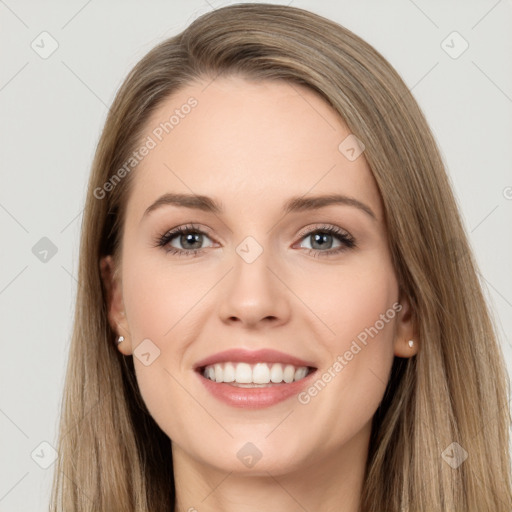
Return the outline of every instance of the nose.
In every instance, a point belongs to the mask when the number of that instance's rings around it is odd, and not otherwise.
[[[225,277],[227,281],[220,291],[221,296],[219,310],[221,320],[225,323],[239,323],[245,327],[254,328],[261,324],[262,326],[270,324],[274,327],[288,322],[291,314],[290,299],[291,293],[285,284],[286,280],[275,267],[275,259],[273,266],[265,250],[256,260],[249,263],[236,253],[234,259],[234,269]]]

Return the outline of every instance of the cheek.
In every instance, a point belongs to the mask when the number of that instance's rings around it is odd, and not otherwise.
[[[340,340],[339,349],[348,349],[347,342],[351,345],[353,340],[357,340],[361,346],[366,347],[368,352],[380,352],[391,348],[390,343],[393,336],[393,329],[396,317],[398,290],[392,277],[388,274],[373,274],[367,277],[361,276],[352,276],[344,280],[338,296],[338,300],[331,305],[332,328],[336,335],[336,339]],[[370,344],[373,339],[379,339],[378,343]]]
[[[402,307],[397,303],[398,287],[393,270],[382,261],[377,264],[359,272],[353,267],[342,272],[333,273],[329,279],[315,279],[315,288],[309,288],[308,295],[305,301],[322,321],[315,336],[329,355],[324,366],[319,370],[315,388],[307,389],[301,403],[310,403],[312,408],[322,409],[323,421],[329,423],[332,419],[332,405],[340,411],[350,411],[353,425],[362,425],[371,418],[382,398],[394,358],[393,344],[398,313]],[[341,428],[338,423],[331,426],[335,429]]]
[[[337,354],[349,349],[352,341],[357,339],[362,343],[371,339],[380,339],[379,343],[371,345],[367,343],[368,352],[390,350],[393,330],[400,307],[396,302],[398,298],[398,284],[391,264],[384,258],[367,259],[344,267],[334,268],[329,271],[312,275],[306,281],[296,282],[294,290],[312,312],[311,325],[317,325],[317,338],[326,344],[331,354]]]
[[[149,338],[162,349],[166,346],[176,333],[183,329],[201,298],[205,296],[214,283],[214,279],[206,273],[202,273],[205,279],[185,267],[175,266],[172,270],[163,257],[160,261],[143,254],[132,254],[125,262],[123,285],[123,292],[126,314],[134,344],[138,343],[145,338]],[[173,348],[178,350],[179,346],[173,341]]]

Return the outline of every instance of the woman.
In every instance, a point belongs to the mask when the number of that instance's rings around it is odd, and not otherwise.
[[[52,511],[246,510],[385,511],[507,511],[511,506],[508,391],[505,367],[467,241],[439,152],[421,111],[395,70],[372,47],[341,26],[301,9],[263,4],[243,4],[222,8],[198,18],[184,32],[158,45],[136,65],[118,92],[99,143],[91,175],[83,225],[76,317],[66,384],[52,502]]]

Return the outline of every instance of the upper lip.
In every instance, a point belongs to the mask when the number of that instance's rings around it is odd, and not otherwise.
[[[272,349],[248,350],[237,348],[223,351],[212,355],[202,360],[195,364],[195,370],[217,363],[226,362],[245,362],[251,364],[260,362],[279,363],[289,364],[298,367],[308,367],[315,368],[313,363],[285,353]]]

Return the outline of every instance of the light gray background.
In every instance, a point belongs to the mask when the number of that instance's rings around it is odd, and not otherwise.
[[[128,71],[156,43],[184,29],[198,15],[228,3],[199,0],[164,2],[78,0],[45,2],[0,0],[2,64],[0,71],[1,138],[3,145],[1,164],[0,213],[1,230],[0,303],[1,320],[0,401],[0,511],[46,511],[53,467],[43,469],[35,462],[44,463],[52,453],[41,441],[55,446],[59,407],[72,324],[77,270],[79,231],[86,184],[94,150],[111,101]],[[290,4],[317,12],[342,24],[375,46],[392,63],[412,90],[433,129],[449,171],[492,308],[495,314],[508,367],[512,372],[512,274],[509,269],[512,255],[511,221],[512,217],[512,3],[508,1],[436,2],[424,0],[383,1],[294,1]],[[447,54],[441,43],[455,30],[470,44],[467,50],[456,59]],[[42,237],[48,237],[59,251],[44,263],[31,250]],[[31,48],[31,44],[50,49],[50,40],[38,36],[45,30],[58,42],[58,49],[45,60]],[[462,40],[450,37],[444,45],[453,46],[452,53],[461,48]]]

